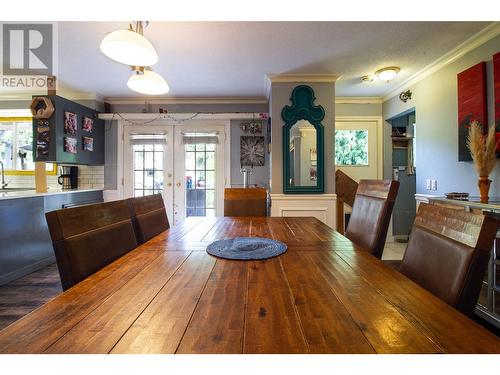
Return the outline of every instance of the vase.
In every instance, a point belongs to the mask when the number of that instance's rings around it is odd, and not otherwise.
[[[491,182],[492,181],[488,179],[488,176],[480,176],[478,181],[478,185],[480,193],[480,202],[483,203],[488,203],[489,198],[488,195],[489,190]]]

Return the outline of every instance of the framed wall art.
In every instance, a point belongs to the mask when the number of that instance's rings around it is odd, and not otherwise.
[[[467,134],[468,136],[469,124],[473,121],[477,121],[484,126],[487,126],[487,115],[486,66],[486,62],[481,62],[458,74],[457,77],[458,103],[458,161],[471,161],[472,158],[466,144]]]
[[[77,117],[75,113],[70,112],[66,111],[64,114],[64,130],[65,134],[76,134],[77,128]]]
[[[499,52],[494,55],[493,54],[494,88],[494,107],[495,113],[494,115],[496,131],[496,141],[500,141],[500,52]],[[500,144],[498,144],[496,152],[497,158],[500,158]]]
[[[265,136],[240,136],[240,160],[241,166],[264,166],[265,162]]]

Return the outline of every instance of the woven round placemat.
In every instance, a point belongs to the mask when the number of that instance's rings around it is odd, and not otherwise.
[[[216,241],[209,245],[206,250],[210,254],[222,258],[240,260],[258,260],[265,259],[277,256],[286,252],[287,248],[286,244],[272,239],[256,237],[236,237],[234,238]]]

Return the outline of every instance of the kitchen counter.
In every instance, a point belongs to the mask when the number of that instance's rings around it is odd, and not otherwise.
[[[96,189],[76,189],[74,190],[54,190],[43,193],[38,193],[34,190],[14,191],[0,194],[0,285],[7,283],[44,267],[55,262],[55,258],[51,240],[45,217],[45,213],[53,210],[104,201],[102,190]]]
[[[101,191],[104,189],[73,189],[69,190],[55,189],[50,189],[44,193],[37,193],[35,189],[18,190],[12,191],[7,190],[7,191],[0,190],[0,200],[8,199],[12,199],[34,197],[40,197],[52,195],[66,194],[88,192],[97,191]]]

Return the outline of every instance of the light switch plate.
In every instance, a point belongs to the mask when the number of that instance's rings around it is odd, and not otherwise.
[[[437,190],[437,181],[438,180],[434,179],[432,180],[431,181],[431,189],[433,190]]]
[[[426,179],[426,188],[427,190],[431,190],[431,181],[430,179]]]

